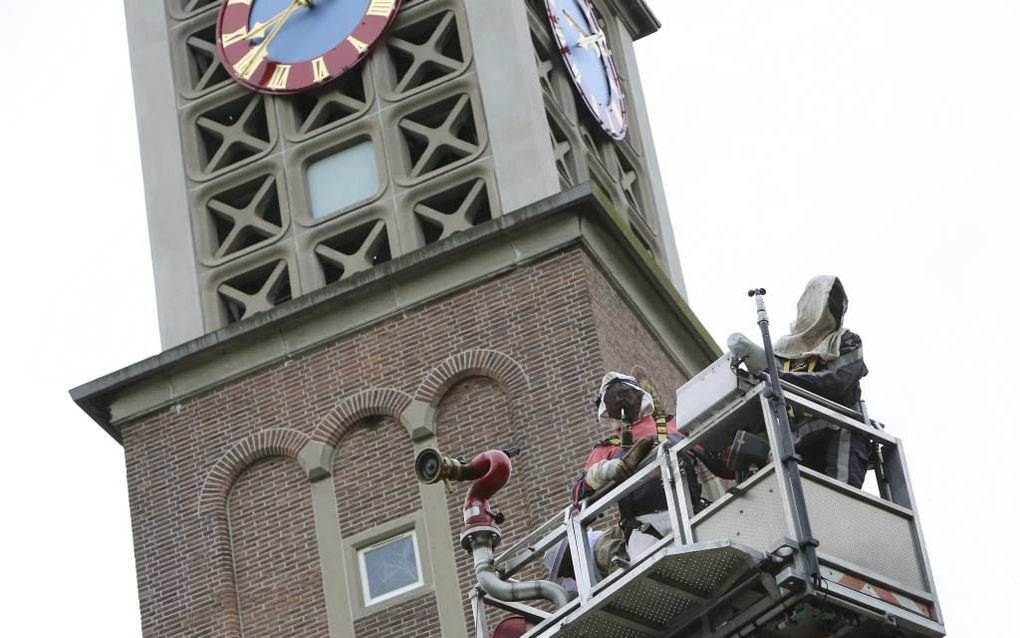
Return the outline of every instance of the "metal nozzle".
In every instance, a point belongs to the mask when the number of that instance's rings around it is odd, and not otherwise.
[[[440,454],[438,450],[431,448],[427,448],[418,454],[415,463],[415,474],[421,482],[428,484],[433,484],[450,477],[452,473],[455,461]]]

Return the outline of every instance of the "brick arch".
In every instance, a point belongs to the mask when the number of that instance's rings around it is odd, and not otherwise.
[[[273,457],[283,457],[296,461],[301,449],[309,442],[309,436],[296,430],[278,428],[258,432],[236,443],[216,461],[206,477],[200,492],[199,506],[200,514],[217,511],[224,505],[231,487],[239,475],[248,467],[257,461]]]
[[[236,443],[218,459],[204,480],[200,493],[198,507],[204,536],[208,543],[205,554],[207,566],[214,572],[214,586],[218,593],[227,594],[220,597],[223,602],[223,635],[227,638],[241,638],[240,614],[230,535],[227,501],[231,487],[239,476],[255,462],[268,458],[281,457],[296,461],[300,451],[310,440],[306,434],[294,430],[278,428],[258,432]]]
[[[361,391],[343,400],[328,414],[319,421],[310,440],[325,443],[335,448],[340,440],[349,429],[359,421],[369,416],[390,416],[398,420],[413,400],[411,396],[399,390],[388,388],[374,388]]]
[[[513,404],[520,399],[529,385],[529,380],[521,365],[509,356],[495,350],[477,349],[462,352],[448,358],[433,368],[419,386],[414,398],[433,407],[437,407],[442,398],[451,387],[465,378],[472,376],[480,376],[492,378],[511,399]]]

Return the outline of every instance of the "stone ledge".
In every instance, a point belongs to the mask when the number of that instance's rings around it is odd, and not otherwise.
[[[271,310],[193,340],[71,390],[71,398],[118,442],[121,424],[158,409],[391,316],[523,266],[554,253],[577,246],[589,254],[685,373],[692,375],[719,357],[719,349],[657,264],[640,248],[623,219],[614,211],[604,195],[586,183],[324,288],[316,290]]]
[[[659,30],[661,24],[652,11],[645,0],[611,0],[612,5],[631,33],[634,41],[652,34]]]

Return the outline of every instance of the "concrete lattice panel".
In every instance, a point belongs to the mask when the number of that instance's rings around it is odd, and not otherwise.
[[[191,229],[190,238],[204,332],[216,329],[502,215],[501,194],[497,178],[507,159],[499,160],[488,130],[489,119],[517,105],[484,103],[469,25],[488,9],[464,0],[406,0],[389,31],[363,63],[326,85],[297,95],[269,96],[250,92],[233,82],[216,55],[217,0],[166,0],[166,20]],[[548,26],[544,0],[525,0],[526,19],[515,37],[530,40],[534,77],[545,115],[534,120],[537,144],[544,126],[551,151],[533,170],[557,176],[552,182],[565,190],[591,180],[625,218],[637,241],[661,262],[662,248],[641,135],[631,134],[622,143],[610,140],[579,103]],[[309,164],[334,152],[362,142],[372,142],[380,185],[373,195],[327,215],[312,216],[306,176]],[[594,0],[600,12],[611,19],[604,29],[614,48],[631,46],[605,1]],[[266,274],[267,264],[282,264],[286,273],[272,290],[251,288]]]
[[[191,213],[206,330],[212,330],[268,309],[302,293],[344,279],[410,251],[501,215],[491,163],[485,160],[489,152],[464,5],[456,0],[406,1],[389,34],[364,63],[323,87],[296,95],[266,96],[249,92],[233,83],[216,56],[215,25],[219,2],[212,0],[168,0],[169,31]],[[373,196],[323,218],[312,217],[305,175],[310,162],[364,140],[371,142],[377,161],[380,187]]]

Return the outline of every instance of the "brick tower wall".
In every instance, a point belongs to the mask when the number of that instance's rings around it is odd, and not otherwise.
[[[593,443],[602,436],[591,398],[606,368],[626,370],[639,362],[649,370],[667,401],[684,377],[584,251],[574,248],[533,263],[244,376],[123,426],[144,635],[148,638],[193,637],[326,636],[325,596],[308,479],[298,463],[298,452],[312,440],[336,446],[332,481],[341,536],[346,538],[423,508],[413,473],[414,443],[395,417],[415,398],[435,408],[435,438],[444,454],[469,455],[491,447],[521,446],[510,485],[492,500],[506,515],[505,544],[565,506],[569,489]],[[364,638],[440,635],[436,597],[452,583],[434,582],[409,598],[356,613],[352,629],[341,634]],[[447,495],[452,545],[458,542],[465,485]],[[466,554],[456,547],[462,593],[471,585]],[[356,397],[374,397],[368,409]]]

